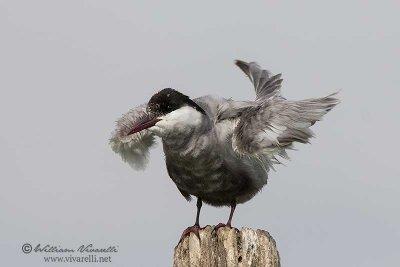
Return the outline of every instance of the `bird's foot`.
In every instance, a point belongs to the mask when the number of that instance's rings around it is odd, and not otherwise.
[[[214,231],[218,231],[220,228],[227,227],[232,228],[231,224],[218,223],[220,224],[216,225],[214,229],[216,230]]]
[[[191,233],[194,233],[200,240],[200,235],[199,233],[201,229],[202,231],[202,228],[198,225],[195,224],[195,225],[189,227],[184,230],[181,236],[180,241],[182,241],[185,237]]]

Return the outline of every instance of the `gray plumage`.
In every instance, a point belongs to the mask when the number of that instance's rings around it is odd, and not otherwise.
[[[154,95],[147,106],[141,106],[130,111],[117,121],[117,127],[110,140],[111,148],[134,168],[144,168],[149,147],[153,144],[155,136],[161,137],[168,173],[184,197],[189,200],[191,196],[195,196],[208,203],[215,206],[229,205],[233,202],[240,203],[248,201],[267,183],[268,171],[279,162],[279,157],[287,158],[286,149],[290,148],[294,142],[308,143],[313,134],[309,127],[319,120],[339,102],[333,94],[325,97],[298,101],[289,101],[281,96],[281,86],[282,80],[280,74],[273,76],[254,62],[248,63],[237,60],[236,65],[251,79],[257,96],[254,101],[238,101],[212,96],[204,96],[191,100],[173,89],[165,89]],[[157,118],[153,126],[139,132],[131,131],[146,118]]]

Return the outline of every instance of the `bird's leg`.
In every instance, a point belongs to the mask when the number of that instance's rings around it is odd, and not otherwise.
[[[197,226],[201,226],[199,225],[199,221],[200,211],[202,206],[202,202],[201,198],[197,198],[197,202],[196,205],[197,207],[196,220],[194,225]]]
[[[192,232],[200,239],[199,230],[201,229],[199,224],[199,220],[200,212],[202,206],[202,202],[201,198],[197,198],[197,205],[196,203],[197,209],[196,220],[194,225],[185,229],[184,232],[183,232],[180,240],[183,240],[184,237]]]
[[[231,225],[232,219],[236,206],[236,200],[235,200],[231,202],[231,209],[229,218],[226,224],[220,223],[216,226],[215,225],[215,230],[217,230],[222,227],[227,227],[231,228],[232,227]]]
[[[226,225],[230,227],[231,227],[232,218],[236,207],[236,201],[232,201],[231,205],[231,209],[230,214],[228,221]]]

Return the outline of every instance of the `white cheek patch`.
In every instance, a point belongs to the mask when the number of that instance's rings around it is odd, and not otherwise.
[[[154,126],[148,129],[157,135],[164,136],[172,132],[179,133],[184,133],[190,131],[194,127],[201,124],[202,116],[200,112],[193,108],[188,106],[183,107],[169,113],[164,116],[158,119],[162,119]]]

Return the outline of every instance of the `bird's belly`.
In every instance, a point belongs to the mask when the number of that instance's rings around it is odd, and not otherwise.
[[[216,153],[211,153],[206,157],[202,157],[194,159],[183,158],[177,159],[166,158],[168,171],[170,176],[179,189],[187,193],[201,198],[207,203],[218,206],[224,205],[228,205],[234,200],[240,202],[245,202],[253,196],[259,191],[260,187],[256,187],[252,182],[251,174],[239,166],[228,166],[226,160]]]
[[[167,165],[170,176],[179,188],[189,193],[190,194],[197,195],[201,193],[209,193],[222,188],[228,179],[227,175],[224,173],[222,161],[217,158],[209,158],[204,160],[198,159],[194,160],[182,159],[170,161],[167,160]]]

